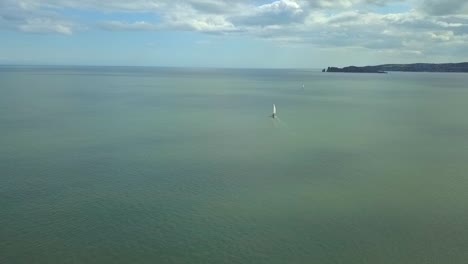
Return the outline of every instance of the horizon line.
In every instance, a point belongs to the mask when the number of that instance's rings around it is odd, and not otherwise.
[[[12,63],[4,64],[0,63],[0,67],[91,67],[105,67],[124,68],[124,67],[128,68],[132,67],[137,68],[173,68],[178,69],[176,68],[183,69],[286,69],[309,70],[321,70],[325,68],[301,67],[273,67],[269,68],[265,67],[243,67],[221,66],[172,66],[150,65],[117,65],[95,64],[16,64]]]

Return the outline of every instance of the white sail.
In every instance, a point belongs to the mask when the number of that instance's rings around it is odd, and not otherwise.
[[[274,103],[273,105],[273,115],[277,114],[276,113],[276,108]]]

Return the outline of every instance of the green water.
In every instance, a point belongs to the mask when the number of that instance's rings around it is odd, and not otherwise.
[[[337,74],[300,70],[248,70],[73,67],[6,67],[0,69],[0,263],[390,263],[467,263],[468,254],[468,74],[393,73],[384,75],[372,74]],[[273,102],[277,106],[279,121],[269,118]]]

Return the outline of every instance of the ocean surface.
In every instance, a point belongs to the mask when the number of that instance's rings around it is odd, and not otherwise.
[[[1,66],[0,71],[0,263],[217,263],[296,263],[463,264],[468,262],[468,75],[453,73],[400,73],[376,74],[322,73],[316,70],[202,69],[127,67],[19,67]],[[270,118],[273,103],[277,106],[278,120]]]

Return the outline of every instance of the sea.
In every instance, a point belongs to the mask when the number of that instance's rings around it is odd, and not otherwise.
[[[239,263],[424,264],[468,264],[468,75],[456,73],[411,73],[393,72],[386,74],[325,73],[311,69],[229,69],[138,67],[28,66],[0,66],[0,263],[198,263],[202,264]],[[277,110],[277,118],[271,118],[273,103]]]

